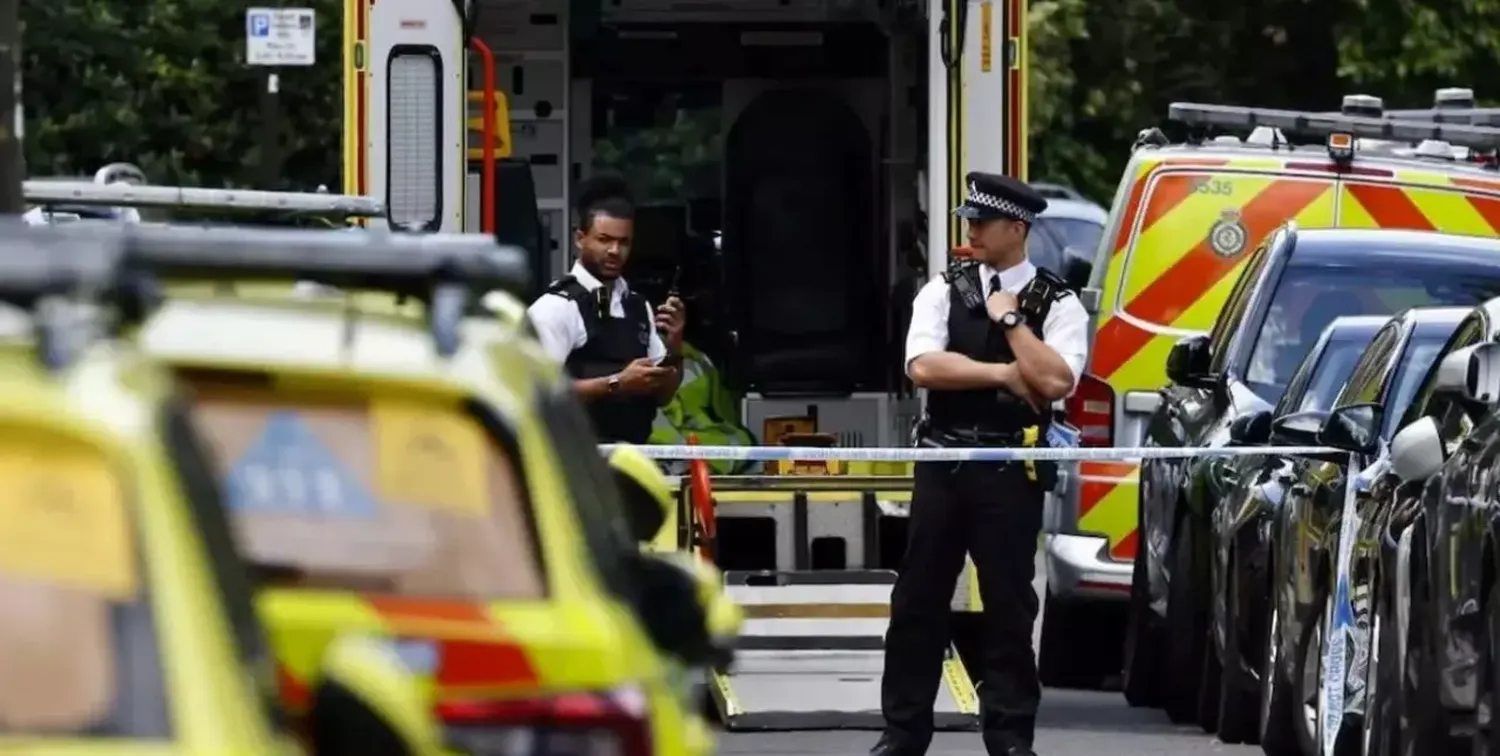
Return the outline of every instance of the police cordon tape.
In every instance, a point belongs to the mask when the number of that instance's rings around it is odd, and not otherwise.
[[[1353,481],[1357,473],[1355,455],[1335,448],[1314,446],[1047,448],[917,448],[661,445],[640,445],[635,447],[647,457],[658,460],[753,461],[821,461],[924,462],[1104,461],[1127,462],[1150,459],[1310,455],[1347,455],[1349,468],[1346,481]],[[1343,723],[1348,662],[1347,639],[1355,627],[1349,596],[1349,574],[1353,543],[1360,518],[1352,485],[1346,485],[1334,576],[1335,612],[1331,636],[1323,651],[1323,674],[1320,682],[1320,716],[1323,722],[1319,756],[1332,756],[1334,743]],[[607,455],[621,444],[600,444],[599,450]]]
[[[1031,448],[918,448],[746,446],[641,445],[636,448],[647,457],[658,460],[755,461],[833,461],[908,462],[999,462],[1022,461],[1124,461],[1202,457],[1231,457],[1277,455],[1348,455],[1347,451],[1317,446],[1201,447]],[[600,451],[607,455],[619,444],[600,444]]]

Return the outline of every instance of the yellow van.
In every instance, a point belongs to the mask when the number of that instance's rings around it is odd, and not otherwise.
[[[1184,336],[1210,330],[1249,255],[1276,228],[1293,219],[1303,228],[1401,228],[1485,236],[1500,235],[1500,175],[1470,157],[1493,153],[1500,130],[1352,117],[1381,106],[1377,98],[1353,95],[1345,100],[1346,115],[1290,112],[1183,103],[1171,105],[1170,119],[1195,130],[1235,133],[1172,144],[1158,128],[1141,132],[1113,201],[1101,248],[1097,252],[1090,287],[1099,293],[1090,365],[1066,407],[1086,446],[1138,446],[1167,379],[1164,361],[1173,343]],[[1133,567],[1140,545],[1137,534],[1138,465],[1118,462],[1083,462],[1069,479],[1050,528],[1045,549],[1049,579],[1038,658],[1045,684],[1090,686],[1121,669],[1120,642],[1100,642],[1101,622],[1119,622],[1138,575]],[[1437,129],[1446,142],[1429,140]]]

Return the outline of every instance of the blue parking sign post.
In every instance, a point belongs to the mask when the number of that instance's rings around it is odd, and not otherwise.
[[[280,188],[281,142],[279,103],[280,66],[310,66],[316,61],[315,12],[310,8],[256,7],[246,9],[246,64],[264,68],[264,85],[261,92],[261,114],[260,153],[261,188],[271,190]]]

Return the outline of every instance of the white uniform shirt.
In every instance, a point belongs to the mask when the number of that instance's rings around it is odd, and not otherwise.
[[[915,297],[905,348],[905,365],[909,377],[911,363],[916,357],[931,352],[946,351],[948,344],[948,320],[950,305],[949,284],[942,278],[937,278],[926,284]],[[1042,327],[1043,341],[1060,355],[1071,369],[1075,388],[1087,362],[1089,317],[1078,296],[1069,296],[1053,302]],[[990,277],[999,274],[1001,290],[1017,294],[1038,274],[1035,266],[1028,261],[999,272],[987,265],[981,265],[979,272],[985,299],[990,295]]]
[[[587,340],[586,326],[576,303],[558,294],[547,293],[536,300],[528,309],[528,315],[544,350],[559,362],[565,362],[571,353],[585,344]],[[617,278],[612,287],[610,309],[612,317],[625,318],[624,299],[629,290],[625,280]],[[604,285],[579,263],[575,263],[569,273],[588,291],[593,292]],[[656,329],[651,327],[647,355],[656,364],[666,357],[667,350]],[[655,314],[647,302],[647,323],[653,323]]]

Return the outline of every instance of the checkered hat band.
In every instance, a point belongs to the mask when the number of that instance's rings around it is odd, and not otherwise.
[[[999,211],[1026,223],[1034,223],[1036,217],[1033,213],[1017,204],[1004,198],[971,189],[967,198],[967,203],[988,207]]]

